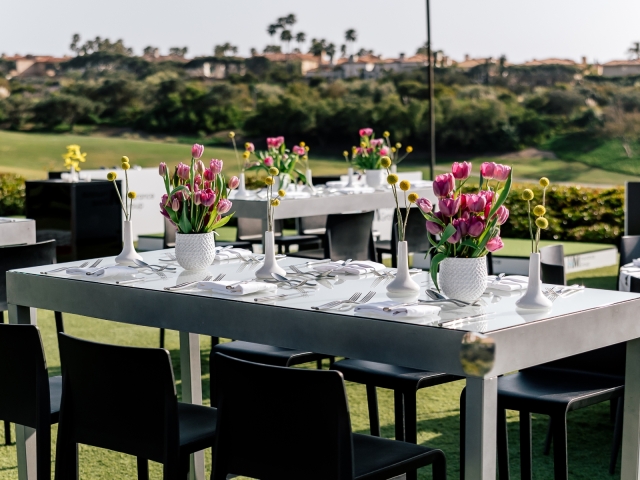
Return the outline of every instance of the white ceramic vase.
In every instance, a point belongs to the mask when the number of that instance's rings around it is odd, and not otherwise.
[[[185,270],[203,270],[213,263],[216,254],[215,247],[215,238],[213,232],[196,234],[184,234],[177,232],[176,237],[175,255],[178,262]]]
[[[375,170],[367,170],[365,173],[366,178],[366,182],[369,187],[376,188],[380,187],[382,183],[383,174],[383,170],[377,169]]]
[[[273,278],[271,274],[276,273],[285,276],[286,274],[285,270],[277,264],[275,256],[275,248],[274,235],[273,231],[266,231],[264,237],[265,241],[264,250],[264,263],[256,272],[256,277],[262,279],[269,279]]]
[[[445,295],[449,298],[461,300],[467,302],[474,302],[479,299],[486,289],[487,285],[487,261],[484,256],[475,258],[446,258],[440,264],[440,269],[438,280],[440,288]]]
[[[286,191],[289,186],[291,183],[291,176],[288,174],[281,174],[279,175],[274,177],[274,184],[273,186],[274,192],[280,189],[284,189]]]
[[[355,186],[353,182],[354,171],[353,168],[349,167],[348,170],[348,181],[345,187],[350,188],[354,187]]]
[[[391,173],[397,173],[397,166],[396,164],[392,164],[390,168]]]
[[[412,279],[409,272],[408,259],[408,245],[406,241],[398,241],[397,264],[397,271],[394,279],[386,288],[388,292],[400,295],[400,294],[413,295],[420,290],[420,286]]]
[[[306,179],[306,184],[304,188],[305,191],[311,194],[315,194],[315,188],[313,185],[312,173],[311,169],[306,169],[305,175]]]
[[[136,265],[134,260],[142,260],[142,258],[136,251],[133,243],[132,222],[130,221],[123,221],[123,250],[115,259],[116,263],[120,265]]]
[[[531,253],[529,263],[529,277],[527,289],[524,295],[516,301],[516,307],[524,309],[548,309],[552,307],[552,302],[542,293],[542,284],[540,272],[540,253]]]
[[[236,199],[246,198],[250,195],[246,189],[245,184],[245,174],[246,173],[242,172],[239,177],[239,185],[234,197]]]

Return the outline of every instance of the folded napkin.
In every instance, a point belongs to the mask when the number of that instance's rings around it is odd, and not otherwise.
[[[487,289],[506,291],[513,291],[526,289],[528,285],[528,277],[525,276],[515,275],[503,277],[500,281],[495,281],[495,283],[491,283],[498,277],[494,276],[488,276],[488,282]]]
[[[640,267],[640,259],[635,259],[632,261],[632,265],[635,267]]]
[[[312,266],[313,269],[320,272],[332,271],[337,274],[340,273],[345,274],[360,275],[370,273],[374,271],[381,271],[386,268],[383,264],[365,260],[366,261],[355,261],[350,263],[345,266],[340,262],[331,262]]]
[[[121,275],[130,275],[136,273],[136,270],[129,267],[123,266],[112,266],[108,267],[82,268],[71,268],[67,269],[65,273],[69,275],[80,276],[86,276],[90,273],[96,272],[95,275],[89,275],[95,277],[109,277]]]
[[[291,199],[295,199],[310,198],[310,195],[311,196],[309,192],[295,191],[287,191],[285,197],[283,197],[283,200]]]
[[[339,189],[340,192],[347,193],[359,194],[370,193],[374,193],[375,189],[371,187],[344,187]]]
[[[228,260],[239,259],[238,254],[243,255],[241,256],[246,257],[254,254],[252,251],[246,249],[236,248],[231,248],[233,249],[221,250],[216,253],[215,260]]]
[[[364,304],[355,307],[354,312],[357,315],[366,316],[370,314],[374,314],[382,318],[412,318],[437,315],[441,309],[439,306],[431,305],[423,305],[419,304],[415,305],[403,306],[397,302],[389,300],[381,302]],[[398,306],[390,311],[384,311],[384,307],[393,307]]]
[[[210,290],[216,293],[238,296],[250,294],[263,291],[274,292],[278,289],[276,284],[274,284],[254,281],[237,285],[232,289],[227,289],[227,285],[232,285],[238,283],[238,281],[220,281],[216,282],[208,281],[202,281],[197,284],[199,289]]]

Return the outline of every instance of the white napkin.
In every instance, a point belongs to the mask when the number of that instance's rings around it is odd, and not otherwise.
[[[375,189],[371,187],[344,187],[339,189],[340,192],[347,193],[359,194],[370,193],[374,193]]]
[[[632,262],[633,267],[640,267],[640,259],[634,259]]]
[[[210,290],[216,293],[238,296],[250,294],[263,291],[274,292],[278,289],[276,284],[260,282],[253,282],[243,283],[234,287],[233,289],[227,289],[226,286],[238,283],[238,281],[220,281],[216,282],[208,281],[202,281],[197,284],[199,289]]]
[[[513,291],[526,289],[528,285],[528,277],[524,276],[516,275],[506,276],[499,281],[492,283],[498,277],[494,276],[488,276],[488,282],[487,289],[506,291]]]
[[[215,259],[220,261],[224,260],[228,260],[239,259],[238,254],[239,254],[245,257],[253,255],[252,251],[246,249],[236,248],[224,250],[219,250],[216,254]]]
[[[370,314],[374,314],[379,317],[384,318],[412,318],[437,315],[441,309],[439,306],[431,305],[421,305],[421,304],[399,307],[387,312],[383,311],[385,307],[393,307],[401,304],[391,300],[381,302],[364,304],[355,307],[354,312],[357,315],[366,316]]]
[[[79,276],[87,276],[89,273],[98,272],[94,275],[89,276],[96,277],[110,277],[120,275],[130,275],[136,273],[136,270],[125,266],[111,266],[109,267],[79,268],[70,268],[66,270],[66,274],[70,275]]]
[[[313,269],[320,272],[324,272],[333,270],[333,273],[340,273],[345,274],[360,275],[369,273],[373,271],[381,271],[386,268],[383,264],[371,261],[366,260],[362,261],[353,261],[345,266],[340,262],[331,262],[312,266]]]
[[[296,199],[309,198],[311,196],[309,192],[295,191],[287,191],[285,197],[282,198],[282,200],[292,199]]]

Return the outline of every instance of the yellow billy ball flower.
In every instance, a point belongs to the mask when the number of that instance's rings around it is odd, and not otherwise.
[[[307,144],[303,141],[299,143],[299,146],[304,148],[306,145]]]
[[[276,207],[280,205],[280,200],[278,199],[273,199],[271,202],[271,206]]]
[[[275,167],[270,167],[268,171],[270,175],[274,176],[279,174],[279,170]]]
[[[126,156],[122,156],[121,161],[123,163],[129,163],[129,158]]]
[[[391,147],[391,151],[394,153],[398,150],[394,147]]]
[[[115,181],[117,177],[117,176],[116,172],[109,172],[107,175],[107,179],[110,181]]]
[[[274,184],[274,180],[273,177],[269,176],[267,177],[266,177],[264,181],[267,186],[270,186]]]
[[[380,160],[380,165],[384,168],[388,168],[390,167],[392,163],[390,158],[387,156],[383,156]]]
[[[538,217],[535,222],[536,226],[541,229],[547,229],[549,225],[547,219],[543,217]]]
[[[383,134],[383,136],[388,138],[390,135],[391,134],[387,131],[386,130]]]
[[[122,169],[125,170],[131,169],[130,168],[130,164],[126,162],[123,162],[121,165]]]
[[[137,196],[135,191],[130,191],[127,195],[129,199],[135,199],[136,197]]]
[[[406,152],[408,153],[412,153],[413,149],[413,147],[411,146],[407,146],[406,148]]]
[[[301,157],[304,161],[308,160],[308,156],[306,155],[304,155]]]
[[[235,137],[235,133],[232,131],[228,133],[228,137],[230,138],[234,138]]]
[[[541,205],[538,205],[534,207],[533,211],[534,215],[538,217],[542,217],[546,213],[546,209],[545,207]]]
[[[410,203],[415,203],[418,199],[419,198],[418,194],[414,193],[410,193],[407,198]]]
[[[343,151],[343,156],[348,157],[349,154],[348,151],[344,150],[346,151]]]
[[[526,201],[528,201],[533,200],[534,196],[534,195],[533,191],[529,189],[525,189],[522,193],[522,199]]]
[[[550,183],[549,179],[545,177],[542,177],[539,182],[540,185],[544,188],[546,188]]]
[[[366,143],[365,142],[361,142],[360,145],[361,148],[365,148],[366,147]]]
[[[249,149],[251,145],[251,143],[249,142],[245,142],[245,149]]]
[[[411,187],[411,185],[409,181],[408,180],[404,180],[400,182],[399,186],[402,191],[408,191]]]
[[[357,151],[357,147],[353,146],[352,148],[352,152],[355,154]]]
[[[306,152],[309,152],[310,148],[307,146],[304,147]]]
[[[399,149],[402,147],[402,144],[400,143],[396,143],[395,146],[398,150]]]
[[[243,154],[243,158],[246,159],[248,159],[250,157],[250,153],[249,151],[245,151]]]
[[[277,192],[280,197],[284,197],[286,194],[285,190],[281,189],[279,189],[278,192]]]
[[[387,180],[388,184],[393,185],[397,183],[399,179],[398,180],[398,175],[394,174],[390,174],[387,176]]]

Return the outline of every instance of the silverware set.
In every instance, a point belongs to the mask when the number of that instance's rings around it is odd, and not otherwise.
[[[226,274],[219,274],[215,279],[211,280],[212,276],[211,275],[207,276],[201,280],[181,283],[174,286],[168,287],[164,287],[164,290],[168,291],[172,291],[176,290],[185,289],[197,284],[201,281],[214,281],[214,282],[222,280]]]
[[[254,298],[254,302],[263,302],[288,298],[306,297],[310,294],[306,291],[302,290],[295,293],[283,294],[268,296]]]
[[[87,261],[77,266],[70,266],[60,267],[49,271],[39,272],[42,274],[47,274],[59,272],[72,268],[84,268],[90,263]]]
[[[369,291],[359,302],[358,299],[362,296],[362,292],[357,292],[352,295],[349,299],[345,300],[340,300],[329,302],[319,306],[312,306],[311,309],[316,310],[328,310],[347,305],[352,306],[367,303],[376,295],[376,291]]]
[[[543,292],[548,299],[553,303],[560,297],[565,298],[574,294],[582,290],[584,290],[585,286],[575,285],[564,287],[549,287],[543,290]]]

